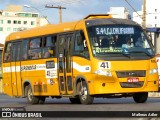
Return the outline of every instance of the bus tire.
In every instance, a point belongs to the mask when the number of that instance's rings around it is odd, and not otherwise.
[[[44,104],[45,102],[46,97],[42,96],[40,97],[39,98],[39,104]]]
[[[80,104],[81,103],[79,98],[69,98],[69,99],[72,104]]]
[[[134,93],[133,98],[136,103],[145,103],[147,100],[148,96],[148,92],[143,92],[139,93]]]
[[[89,93],[86,82],[84,81],[83,80],[81,84],[81,82],[77,83],[80,84],[79,91],[79,97],[81,104],[92,104],[94,99],[94,97],[89,95]]]
[[[32,90],[31,85],[27,85],[29,86],[26,86],[27,100],[30,104],[38,104],[39,102],[39,98],[36,96],[34,96]]]

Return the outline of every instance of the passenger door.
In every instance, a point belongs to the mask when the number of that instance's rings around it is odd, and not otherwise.
[[[68,95],[73,93],[73,86],[72,69],[72,59],[71,50],[71,46],[73,35],[72,33],[68,34],[63,34],[58,36],[58,67],[59,77],[59,81],[60,93],[63,95]]]
[[[20,62],[21,64],[20,60],[21,44],[21,42],[14,42],[16,43],[12,43],[11,59],[11,73],[12,71],[11,76],[12,76],[11,79],[12,83],[11,81],[12,86],[13,96],[20,96],[22,95],[22,91],[21,87],[22,89],[21,80],[21,73],[20,69],[21,65]]]

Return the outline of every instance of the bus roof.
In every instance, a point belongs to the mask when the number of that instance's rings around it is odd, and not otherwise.
[[[8,36],[7,35],[6,41],[13,40],[21,39],[26,38],[32,37],[34,36],[38,36],[50,34],[61,32],[70,31],[74,29],[74,26],[78,23],[76,22],[67,22],[69,23],[54,24],[49,24],[44,26],[38,27],[37,27],[30,29],[22,31],[20,31],[12,33]]]
[[[58,33],[60,32],[73,31],[79,24],[80,26],[84,25],[85,21],[89,19],[107,18],[111,18],[111,15],[107,14],[93,14],[89,15],[83,19],[78,21],[73,22],[69,22],[57,24],[50,24],[43,26],[30,29],[22,31],[20,31],[12,33],[8,36],[7,35],[6,41],[15,40],[20,39],[27,38],[35,36],[39,36],[44,35]]]
[[[108,14],[91,14],[93,15],[89,15],[83,19],[78,21],[72,22],[68,22],[57,24],[50,24],[43,26],[30,29],[22,31],[11,33],[8,37],[7,35],[6,41],[22,39],[27,38],[46,35],[57,33],[63,32],[67,32],[72,31],[76,29],[82,29],[82,26],[85,26],[85,21],[86,22],[89,22],[89,24],[86,24],[86,26],[90,26],[101,24],[101,25],[106,24],[128,24],[135,25],[136,23],[130,20],[122,19],[112,18],[112,16]]]

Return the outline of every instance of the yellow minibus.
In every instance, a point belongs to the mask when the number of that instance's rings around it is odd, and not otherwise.
[[[128,97],[132,97],[136,103],[143,103],[147,101],[148,96],[148,92],[158,91],[158,73],[154,47],[141,27],[136,23],[131,20],[124,19],[112,18],[112,15],[106,14],[100,14],[98,15],[89,15],[83,19],[78,21],[58,24],[51,24],[44,26],[17,32],[10,34],[6,39],[3,54],[3,59],[2,64],[3,68],[3,79],[4,91],[7,95],[17,97],[26,97],[30,104],[43,104],[47,97],[57,98],[68,97],[71,103],[92,104],[95,97],[111,98]]]

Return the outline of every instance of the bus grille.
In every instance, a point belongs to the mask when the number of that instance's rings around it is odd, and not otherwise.
[[[124,88],[139,88],[143,86],[144,82],[142,81],[140,82],[120,82],[121,87]]]
[[[133,77],[145,77],[146,75],[146,71],[144,70],[136,70],[134,71],[116,71],[117,77],[120,78]]]

